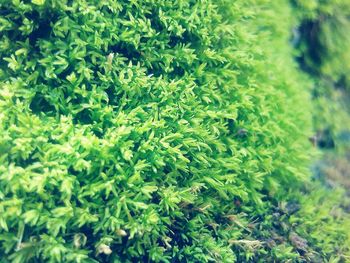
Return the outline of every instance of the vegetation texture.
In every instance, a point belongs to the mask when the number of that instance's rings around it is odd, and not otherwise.
[[[340,85],[350,85],[349,80],[350,67],[347,62],[350,58],[350,37],[349,33],[350,27],[350,2],[345,0],[295,0],[298,14],[301,19],[301,42],[300,48],[305,66],[314,73]]]
[[[265,262],[345,261],[349,256],[349,222],[339,200],[343,198],[343,191],[329,192],[309,179],[309,160],[314,151],[308,139],[312,134],[311,101],[309,94],[313,82],[301,73],[293,57],[294,51],[290,42],[291,30],[298,22],[296,11],[288,1],[251,0],[163,0],[122,1],[64,0],[0,0],[0,257],[2,262]]]

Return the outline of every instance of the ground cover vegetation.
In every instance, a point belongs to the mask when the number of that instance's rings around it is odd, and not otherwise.
[[[1,0],[0,5],[0,252],[1,262],[320,262],[342,262],[349,259],[349,202],[343,188],[331,188],[310,175],[311,160],[317,152],[309,140],[313,133],[313,108],[311,92],[315,88],[316,78],[303,73],[294,57],[307,62],[307,39],[301,33],[294,46],[291,32],[317,9],[311,5],[309,14],[301,6],[312,3],[262,0],[168,0],[117,1],[69,0]],[[331,66],[322,65],[322,74],[334,76],[334,82],[346,78],[339,68]],[[329,58],[333,59],[340,54],[330,48]],[[303,62],[310,69],[313,63]]]

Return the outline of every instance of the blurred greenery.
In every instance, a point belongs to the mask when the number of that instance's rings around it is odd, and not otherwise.
[[[295,6],[301,25],[301,39],[299,49],[303,62],[308,69],[319,77],[325,78],[342,87],[349,89],[349,80],[350,66],[348,62],[350,58],[350,33],[350,2],[346,0],[314,0],[316,1],[295,0]]]

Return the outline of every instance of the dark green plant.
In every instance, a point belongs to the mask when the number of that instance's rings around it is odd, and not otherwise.
[[[298,71],[288,39],[294,21],[292,10],[288,2],[210,0],[196,1],[156,1],[152,0],[132,1],[2,0],[0,4],[0,137],[0,257],[3,262],[214,262],[299,260],[308,260],[296,241],[310,238],[308,231],[299,234],[289,231],[290,239],[279,243],[277,247],[269,246],[273,231],[282,225],[271,226],[276,220],[270,213],[282,208],[279,203],[289,203],[304,182],[308,181],[308,165],[312,150],[307,138],[311,135],[310,101],[308,94],[310,82]],[[324,260],[330,259],[329,241],[325,245],[317,238],[311,242],[328,249],[322,256]],[[333,240],[340,246],[346,244],[343,239]],[[339,259],[346,253],[345,247]]]

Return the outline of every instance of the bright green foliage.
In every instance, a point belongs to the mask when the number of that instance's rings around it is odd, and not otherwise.
[[[307,167],[311,144],[306,140],[311,133],[311,122],[308,93],[309,82],[300,75],[292,58],[292,48],[288,45],[289,33],[293,21],[289,3],[282,1],[251,0],[233,1],[228,0],[168,1],[141,0],[126,1],[2,0],[0,6],[0,86],[0,256],[3,262],[119,262],[223,262],[289,259],[304,260],[302,254],[292,241],[274,248],[267,246],[272,222],[277,219],[268,217],[277,202],[287,199],[287,192],[297,191],[301,182],[307,180]]]

